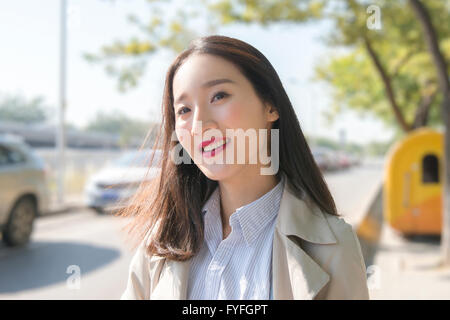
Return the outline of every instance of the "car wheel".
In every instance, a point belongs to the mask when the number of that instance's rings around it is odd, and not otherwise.
[[[31,198],[27,197],[26,198],[22,198],[16,203],[11,211],[8,221],[3,232],[3,240],[6,245],[11,246],[17,246],[22,245],[28,242],[30,238],[32,232],[34,220],[37,213],[37,209],[35,201]]]

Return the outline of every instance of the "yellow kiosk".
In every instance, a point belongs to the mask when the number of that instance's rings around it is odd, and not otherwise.
[[[383,204],[384,219],[391,227],[405,234],[440,234],[442,222],[442,180],[443,134],[428,128],[423,128],[414,131],[393,146],[388,154],[386,164],[383,195],[384,199]]]

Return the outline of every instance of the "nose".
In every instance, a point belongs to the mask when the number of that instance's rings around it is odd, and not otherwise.
[[[194,112],[193,123],[191,129],[191,134],[192,136],[197,135],[203,135],[204,132],[209,129],[217,128],[217,125],[213,118],[211,113],[208,109],[207,107],[200,106],[196,106]]]

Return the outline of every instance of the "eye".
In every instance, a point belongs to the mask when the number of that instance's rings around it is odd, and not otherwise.
[[[218,97],[222,97],[222,99],[230,95],[222,91],[221,91],[217,93],[213,96],[213,100],[212,103],[214,100],[214,98]],[[221,100],[220,98],[219,100]]]
[[[179,115],[181,115],[186,113],[190,111],[191,110],[187,107],[183,107],[181,108],[177,111],[178,116]]]

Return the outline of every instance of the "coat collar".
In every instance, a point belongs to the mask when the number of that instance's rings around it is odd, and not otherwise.
[[[330,227],[322,211],[305,200],[298,198],[289,183],[288,179],[284,179],[285,185],[277,218],[273,242],[272,260],[273,294],[274,299],[279,300],[293,299],[298,300],[313,299],[331,278],[300,245],[300,241],[296,237],[308,242],[319,244],[336,244],[337,240]],[[183,300],[187,299],[187,285],[191,260],[182,262],[165,259],[161,257],[153,256],[150,260],[150,265],[155,266],[159,263],[163,263],[164,267],[158,266],[161,271],[158,281],[154,280],[151,290],[150,299],[166,299]]]
[[[294,191],[287,178],[285,180],[285,186],[280,206],[276,227],[280,232],[286,236],[293,235],[309,242],[320,244],[333,244],[337,242],[336,238],[329,226],[323,213],[317,206],[313,205],[311,200],[307,197],[303,195],[297,196],[298,193]]]
[[[282,198],[274,236],[272,257],[273,279],[273,295],[275,300],[286,300],[290,299],[301,300],[306,300],[313,299],[325,285],[329,282],[330,278],[329,274],[325,272],[301,246],[297,238],[309,242],[324,245],[337,243],[337,240],[330,227],[322,211],[304,196],[297,196],[287,179],[286,178],[285,191]]]

